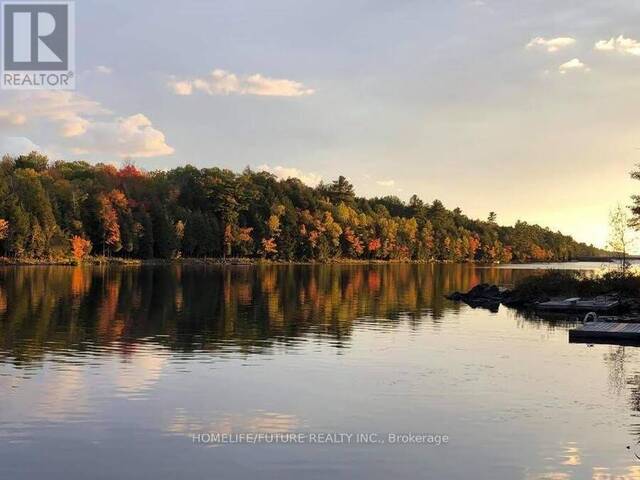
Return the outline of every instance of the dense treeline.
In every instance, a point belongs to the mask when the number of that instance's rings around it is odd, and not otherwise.
[[[242,256],[286,260],[328,260],[337,258],[509,262],[568,260],[580,256],[595,256],[603,252],[591,246],[575,242],[571,237],[523,222],[511,227],[498,226],[492,213],[487,221],[472,220],[457,209],[448,211],[438,199],[427,204],[414,195],[407,204],[395,197],[364,199],[356,196],[351,184],[344,178],[312,188],[295,179],[279,180],[269,173],[246,170],[240,174],[217,168],[198,169],[189,165],[168,171],[144,172],[129,164],[120,169],[110,165],[81,162],[50,161],[36,152],[14,158],[5,156],[0,164],[0,246],[6,255],[18,257],[49,258],[73,255],[80,258],[90,253],[139,258],[208,257]]]

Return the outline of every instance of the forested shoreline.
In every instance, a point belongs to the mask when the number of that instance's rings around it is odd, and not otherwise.
[[[218,168],[197,168],[189,165],[166,171],[144,172],[130,163],[119,169],[111,165],[60,161],[51,162],[43,155],[34,152],[18,157],[5,156],[0,163],[0,253],[13,259],[82,259],[90,255],[127,259],[219,258],[240,257],[280,261],[396,260],[470,262],[504,262],[565,261],[580,257],[598,256],[607,253],[592,246],[576,242],[569,236],[520,221],[514,226],[499,226],[493,213],[485,220],[470,219],[458,208],[449,211],[439,200],[426,203],[414,195],[407,203],[393,196],[366,199],[356,196],[352,185],[342,176],[333,182],[311,187],[294,178],[280,180],[270,173],[245,169],[241,174]]]

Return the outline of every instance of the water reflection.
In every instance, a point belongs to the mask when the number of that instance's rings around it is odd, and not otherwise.
[[[196,432],[208,433],[213,432],[224,434],[255,432],[268,433],[285,433],[298,431],[304,426],[297,416],[283,413],[269,412],[260,410],[241,414],[226,414],[215,420],[194,418],[184,409],[178,409],[166,430],[167,432],[185,436],[189,438]]]
[[[481,282],[509,285],[532,271],[467,265],[338,265],[326,266],[83,268],[52,267],[1,268],[0,278],[0,478],[94,478],[97,471],[111,473],[101,478],[264,478],[355,478],[640,479],[640,462],[634,456],[640,437],[640,357],[638,348],[567,343],[567,328],[575,319],[545,318],[502,308],[496,313],[448,302],[442,295],[453,290],[465,290]],[[199,448],[192,443],[194,433],[284,432],[440,432],[453,439],[446,448],[363,446],[339,448],[283,446]],[[34,458],[34,452],[46,452],[46,458]]]
[[[45,352],[92,349],[111,347],[125,353],[137,339],[151,339],[174,350],[187,352],[237,348],[248,353],[261,351],[277,342],[291,345],[301,338],[317,336],[333,341],[336,347],[346,347],[356,320],[372,322],[392,329],[401,317],[417,323],[427,317],[437,322],[447,311],[458,312],[461,306],[444,300],[444,294],[456,290],[466,290],[483,281],[508,285],[527,272],[493,268],[478,268],[466,265],[337,265],[333,266],[275,266],[226,268],[206,267],[84,268],[48,267],[0,268],[0,348],[3,358],[20,365],[41,361]]]

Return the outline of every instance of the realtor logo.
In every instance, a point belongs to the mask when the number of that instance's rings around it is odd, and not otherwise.
[[[74,3],[67,1],[4,1],[1,8],[2,42],[2,67],[0,86],[5,89],[75,89],[75,28]]]

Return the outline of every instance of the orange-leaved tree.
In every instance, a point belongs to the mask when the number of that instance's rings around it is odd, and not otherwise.
[[[0,218],[0,240],[3,240],[7,238],[9,233],[9,223],[7,220],[3,219]]]
[[[262,246],[262,252],[265,257],[272,256],[276,254],[277,254],[278,250],[277,249],[277,245],[275,240],[272,236],[271,238],[266,238],[261,240]]]
[[[71,247],[73,255],[76,259],[81,260],[87,256],[91,252],[92,246],[90,241],[79,236],[77,234],[71,238]]]

